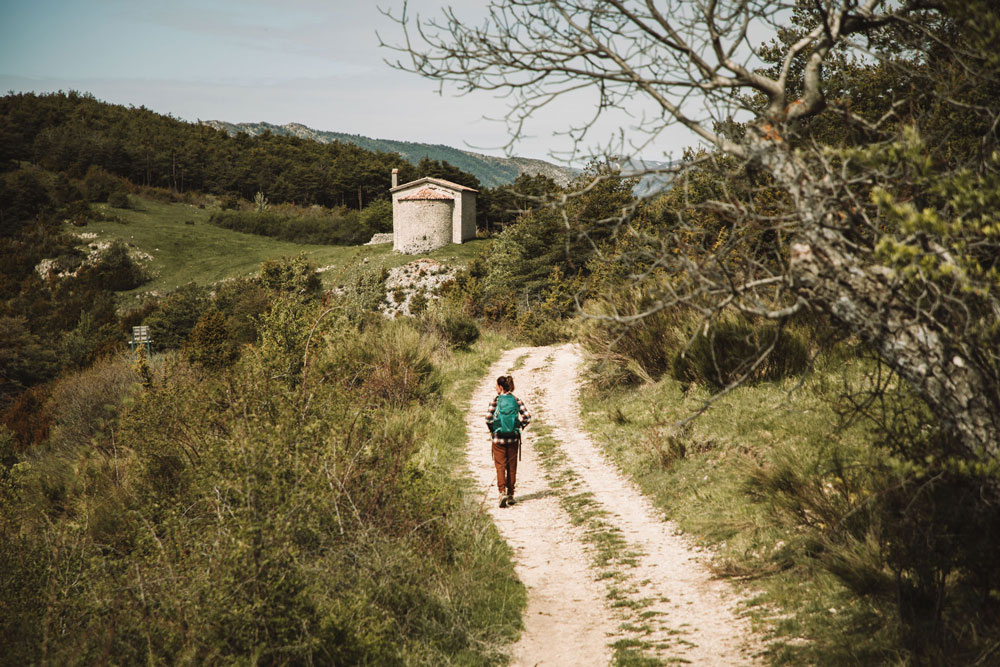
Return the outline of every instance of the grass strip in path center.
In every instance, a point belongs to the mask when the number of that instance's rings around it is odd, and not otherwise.
[[[649,639],[658,612],[649,609],[655,600],[639,597],[639,590],[629,570],[635,567],[643,553],[626,540],[623,532],[614,522],[614,515],[603,507],[586,485],[582,477],[569,466],[568,458],[553,433],[553,429],[544,422],[540,415],[536,415],[532,425],[534,449],[538,454],[549,485],[557,495],[561,506],[568,514],[573,524],[583,528],[584,541],[592,557],[592,565],[599,573],[598,578],[605,586],[610,607],[620,613],[623,619],[619,627],[623,636],[612,643],[614,664],[625,666],[648,666],[687,661],[680,658],[665,658],[657,655],[670,648],[670,643],[654,642]],[[537,391],[532,394],[533,405],[544,405],[544,391]],[[680,632],[660,626],[662,630],[672,635]]]

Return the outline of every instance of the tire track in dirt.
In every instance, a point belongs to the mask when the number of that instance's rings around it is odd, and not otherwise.
[[[475,481],[501,534],[514,550],[516,572],[528,590],[528,606],[524,616],[525,631],[513,650],[514,665],[605,665],[613,658],[609,644],[618,640],[642,641],[648,653],[666,660],[682,660],[698,665],[748,665],[760,648],[749,632],[749,624],[732,610],[737,600],[724,582],[712,578],[702,552],[691,545],[607,459],[582,428],[577,394],[582,355],[576,346],[510,349],[492,368],[473,396],[467,418],[467,456]],[[486,408],[495,394],[495,377],[507,373],[520,358],[524,364],[513,372],[517,387],[515,393],[524,399],[535,418],[550,427],[561,456],[577,481],[572,491],[550,483],[554,477],[543,468],[531,428],[526,435],[518,471],[517,505],[507,509],[497,508],[496,480],[484,418]],[[583,527],[575,526],[560,501],[562,493],[585,494],[628,543],[631,566],[622,566],[615,583],[617,596],[624,591],[628,604],[612,604],[606,576],[593,567],[593,553]]]

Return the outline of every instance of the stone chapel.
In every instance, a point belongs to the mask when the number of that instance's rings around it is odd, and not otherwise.
[[[477,190],[442,179],[426,177],[398,186],[398,169],[393,169],[391,186],[393,218],[393,250],[407,254],[417,254],[431,251],[451,243],[461,243],[476,238],[476,200]]]

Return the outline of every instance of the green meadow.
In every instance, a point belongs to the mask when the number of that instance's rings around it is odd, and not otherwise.
[[[97,234],[87,242],[117,239],[153,257],[145,266],[152,279],[135,290],[133,294],[152,291],[166,292],[188,283],[207,285],[229,278],[255,274],[263,261],[302,254],[321,269],[324,283],[328,287],[349,281],[363,263],[380,263],[389,268],[405,264],[419,257],[392,253],[391,244],[371,246],[335,246],[299,244],[224,229],[208,223],[212,209],[184,203],[167,203],[132,196],[133,209],[115,209],[103,204],[94,205],[107,219],[76,228],[77,233]],[[445,264],[463,266],[489,241],[475,240],[465,244],[448,246],[425,255]]]

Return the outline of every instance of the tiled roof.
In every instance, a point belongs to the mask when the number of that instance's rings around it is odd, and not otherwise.
[[[440,190],[428,187],[424,187],[410,194],[398,198],[401,200],[454,200],[453,196]]]
[[[431,177],[424,177],[413,181],[399,185],[395,188],[391,188],[390,192],[395,192],[401,190],[406,189],[425,184],[438,185],[459,192],[479,192],[475,189],[445,180]]]

